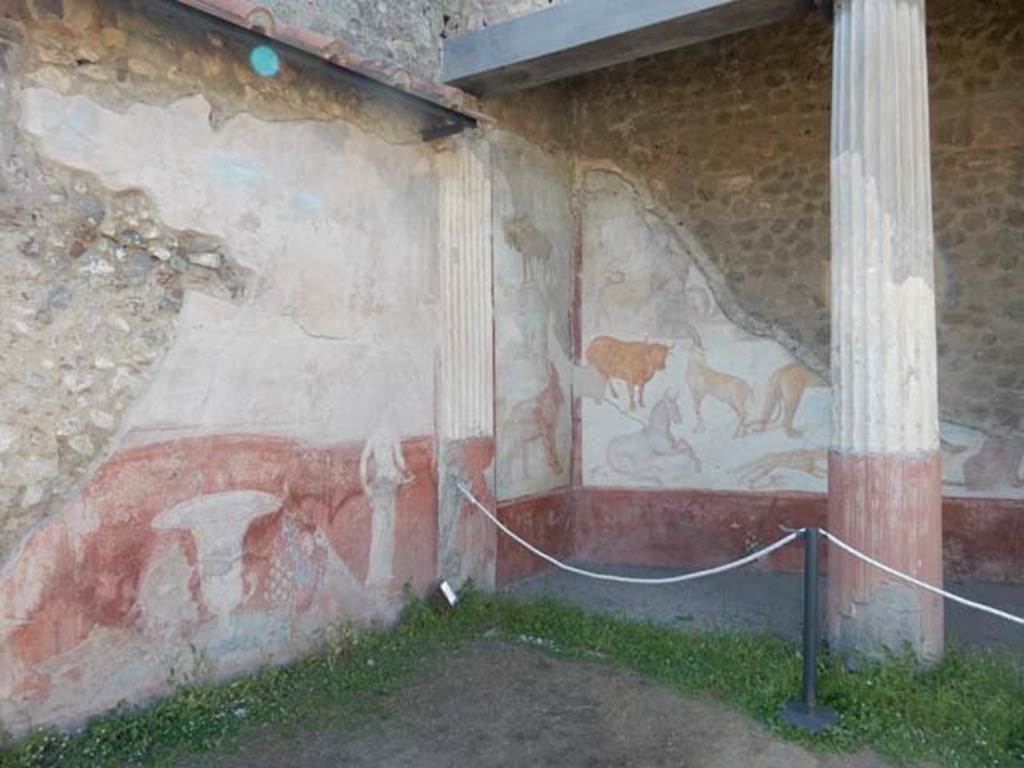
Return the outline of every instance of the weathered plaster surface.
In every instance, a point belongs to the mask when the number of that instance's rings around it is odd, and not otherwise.
[[[442,339],[439,355],[438,381],[441,390],[438,405],[438,433],[445,438],[458,439],[493,435],[494,367],[494,317],[492,249],[492,176],[489,144],[476,138],[460,137],[448,141],[448,145],[436,158],[439,180],[438,227],[439,288],[441,307]]]
[[[436,420],[440,306],[438,156],[418,143],[416,122],[320,73],[286,64],[276,78],[259,78],[238,43],[197,29],[168,27],[140,6],[109,0],[25,2],[0,22],[0,345],[0,375],[0,721],[16,732],[43,721],[70,723],[123,700],[140,701],[186,679],[220,676],[298,653],[332,622],[394,617],[403,581],[425,590],[438,574],[488,585],[537,566],[527,558],[503,560],[494,529],[454,492],[453,479],[466,481],[487,504],[502,497],[507,520],[564,553],[584,539],[592,556],[639,557],[642,545],[667,559],[672,541],[707,541],[690,533],[728,525],[734,547],[748,548],[785,518],[786,498],[762,493],[760,529],[721,513],[749,496],[685,490],[822,491],[830,404],[819,373],[827,344],[828,31],[813,20],[730,39],[588,77],[575,95],[565,83],[489,104],[507,131],[494,135],[492,234],[469,233],[494,247],[497,363],[496,440],[475,400],[471,429],[444,431]],[[995,0],[965,19],[950,0],[931,2],[940,352],[943,411],[974,428],[942,424],[946,493],[1018,500],[1024,492],[1018,289],[1022,242],[1019,96],[1024,58],[1016,3]],[[426,5],[275,2],[276,12],[349,34],[354,20],[392,56],[429,70]],[[983,572],[972,535],[1003,544],[1018,507],[1004,501],[996,518],[958,499],[953,561]],[[594,359],[636,372],[634,409],[613,370],[617,399],[585,352],[602,336],[633,345]],[[583,492],[563,492],[571,461],[570,401],[582,396]],[[538,4],[455,2],[448,24],[479,24]],[[582,329],[570,324],[575,233],[570,200],[583,216]],[[538,417],[551,416],[556,472]],[[633,521],[658,506],[661,522]],[[589,503],[596,516],[574,530]]]
[[[290,25],[338,37],[348,42],[363,55],[392,61],[413,74],[428,79],[437,79],[440,68],[440,38],[444,23],[441,9],[435,0],[267,0],[264,4],[276,18]]]
[[[13,10],[14,26],[24,30],[18,34],[24,41],[24,78],[28,83],[65,93],[84,93],[101,105],[124,111],[139,103],[165,105],[200,93],[212,104],[211,121],[215,127],[232,115],[244,113],[266,120],[298,120],[332,121],[341,118],[394,143],[419,143],[419,124],[396,101],[379,99],[346,83],[327,67],[306,67],[284,58],[276,77],[260,77],[250,64],[251,48],[230,37],[194,24],[170,23],[157,7],[146,3],[124,3],[119,0],[20,0]]]
[[[389,482],[379,473],[361,477],[360,443],[314,446],[287,438],[249,435],[182,439],[122,450],[96,473],[79,498],[25,541],[18,556],[0,572],[0,720],[15,733],[42,723],[70,724],[124,701],[138,702],[187,681],[223,677],[254,666],[290,658],[336,622],[392,618],[398,608],[403,581],[425,590],[434,578],[434,546],[422,546],[436,538],[432,439],[402,441],[403,477]],[[372,559],[380,484],[391,483],[395,559],[385,580]]]
[[[489,504],[494,494],[494,323],[492,245],[492,178],[490,146],[478,136],[452,138],[437,159],[440,192],[438,253],[440,281],[442,339],[438,362],[438,519],[438,576],[457,589],[469,580],[484,588],[494,585],[496,530],[465,499],[458,486],[464,483],[482,501]]]
[[[897,569],[937,586],[942,580],[942,457],[939,450],[931,174],[928,125],[929,113],[924,0],[908,0],[902,4],[846,3],[836,7],[833,67],[831,220],[833,427],[829,465],[829,527],[839,537]],[[943,598],[915,589],[854,558],[832,558],[829,570],[830,641],[844,653],[884,655],[885,649],[908,647],[925,658],[938,658],[943,648]]]
[[[582,241],[582,362],[575,375],[575,393],[582,397],[582,474],[584,485],[758,491],[826,491],[831,429],[831,397],[825,381],[802,365],[785,346],[773,339],[752,334],[723,311],[713,290],[714,270],[698,241],[639,184],[611,166],[583,166],[581,189]],[[1024,499],[1024,444],[949,423],[941,424],[944,490],[950,495]],[[872,411],[864,422],[875,429],[860,431],[914,452],[936,435],[918,418],[907,430]],[[891,301],[926,300],[930,288],[913,277],[896,286]],[[644,381],[644,403],[639,402],[639,383]],[[626,379],[633,377],[633,406]]]
[[[9,23],[0,32],[6,36],[0,70],[4,172],[0,176],[0,260],[4,264],[0,281],[0,336],[5,340],[0,366],[4,407],[0,420],[0,562],[27,529],[84,480],[91,464],[109,450],[127,409],[141,391],[173,337],[175,321],[187,292],[196,292],[230,306],[244,297],[248,278],[221,239],[198,230],[184,231],[168,225],[155,210],[152,199],[141,189],[110,190],[93,174],[63,166],[40,157],[29,137],[17,126],[23,107],[18,75],[26,55],[21,30]]]
[[[574,492],[570,487],[507,501],[497,505],[497,514],[502,523],[545,552],[563,560],[575,557],[574,517]],[[497,564],[496,583],[499,587],[515,583],[550,568],[550,564],[535,556],[507,536],[501,536],[497,543]]]
[[[746,311],[745,319],[725,304],[723,310],[747,329],[779,339],[809,368],[826,377],[829,352],[829,108],[831,97],[831,28],[811,13],[806,19],[755,31],[599,72],[578,81],[576,130],[579,153],[586,159],[609,160],[648,183],[652,195],[693,232],[722,276],[722,283]],[[1022,439],[1021,333],[1024,314],[1019,298],[1024,278],[1024,192],[1019,171],[1024,151],[1024,121],[1021,117],[1024,62],[1024,6],[1013,0],[996,0],[982,5],[932,0],[927,5],[936,252],[935,285],[938,306],[940,411],[944,419],[1011,440]]]
[[[845,452],[884,452],[915,454],[939,449],[936,356],[935,296],[932,271],[933,242],[931,232],[930,173],[919,171],[910,156],[899,170],[891,166],[890,153],[878,152],[871,157],[862,145],[840,147],[832,163],[835,220],[833,224],[832,325],[832,364],[834,396],[832,448]],[[861,125],[881,119],[898,120],[875,115],[838,130],[855,133]],[[906,147],[908,156],[918,147]],[[926,103],[916,104],[927,112]]]
[[[498,531],[460,492],[458,484],[464,484],[478,500],[490,508],[494,507],[494,469],[495,447],[493,437],[478,437],[444,441],[438,447],[437,469],[439,481],[438,519],[439,517],[437,575],[457,588],[470,581],[479,588],[488,589],[494,587],[497,562]]]
[[[423,591],[437,575],[437,492],[434,431],[437,193],[433,153],[410,138],[410,121],[396,120],[369,133],[375,114],[313,76],[289,89],[231,73],[244,60],[229,44],[182,29],[168,32],[117,4],[82,2],[50,4],[2,30],[18,44],[19,68],[0,80],[16,108],[3,116],[5,158],[0,256],[13,267],[3,278],[3,339],[19,357],[4,358],[5,388],[3,464],[19,482],[12,494],[5,485],[0,521],[12,533],[0,576],[0,722],[15,733],[39,723],[70,724],[123,700],[139,702],[187,678],[217,677],[295,655],[335,622],[394,618],[404,581]],[[24,516],[26,495],[40,502]]]
[[[574,222],[571,207],[571,172],[567,156],[551,155],[514,134],[499,132],[494,138],[494,209],[493,214],[496,383],[497,496],[500,500],[521,496],[568,484],[571,476],[571,375],[572,343],[570,329],[573,278]]]
[[[823,487],[829,411],[827,390],[776,341],[753,336],[723,314],[699,264],[704,260],[695,241],[637,187],[612,169],[586,170],[582,186],[583,289],[582,300],[583,367],[577,375],[578,391],[583,397],[583,481],[588,485],[766,490],[817,490]],[[800,381],[797,410],[792,422],[785,421],[788,394],[779,376]]]
[[[762,493],[689,490],[586,487],[575,491],[571,521],[573,556],[586,561],[630,565],[689,566],[714,565],[735,559],[777,539],[781,528],[793,529],[809,525],[828,527],[828,497],[817,493]],[[1024,578],[1024,540],[1019,502],[1010,500],[948,498],[943,499],[943,576],[952,582],[967,579],[1019,582]],[[553,497],[542,496],[511,503],[507,520],[554,547],[560,545],[552,519],[539,511],[554,508]],[[799,571],[804,564],[800,548],[783,548],[764,561],[769,569]],[[533,528],[518,510],[537,509],[538,518]],[[528,554],[510,558],[510,567],[532,560]],[[828,547],[821,552],[823,567],[830,561]]]
[[[244,430],[332,440],[363,437],[387,417],[413,435],[431,431],[430,403],[419,394],[431,390],[433,373],[431,274],[433,183],[429,158],[412,149],[395,148],[341,124],[268,123],[240,114],[216,130],[209,124],[210,105],[199,96],[162,108],[139,105],[124,113],[107,110],[83,96],[66,97],[49,90],[29,89],[24,96],[23,127],[49,159],[95,173],[108,187],[147,189],[165,221],[178,228],[206,231],[230,241],[236,260],[257,275],[250,300],[241,307],[201,297],[189,300],[176,343],[153,386],[135,407],[128,425],[135,442],[148,437]]]

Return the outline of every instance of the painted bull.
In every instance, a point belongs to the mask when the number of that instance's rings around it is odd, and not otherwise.
[[[653,377],[655,373],[665,369],[670,346],[658,343],[636,342],[624,341],[608,336],[600,336],[592,340],[586,351],[586,359],[589,365],[599,372],[614,397],[619,398],[611,379],[621,379],[627,384],[630,410],[635,410],[637,400],[642,408],[644,404],[644,387]]]

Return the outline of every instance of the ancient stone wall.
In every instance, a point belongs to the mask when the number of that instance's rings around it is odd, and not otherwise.
[[[580,317],[583,353],[575,391],[582,399],[582,482],[587,486],[688,488],[727,491],[826,491],[832,403],[828,383],[801,364],[777,339],[748,332],[740,308],[736,318],[728,316],[709,285],[720,278],[698,239],[652,198],[645,185],[612,166],[582,163],[578,166],[582,253]],[[944,449],[943,480],[946,496],[1023,499],[1020,443],[944,421],[941,425]]]
[[[362,55],[392,61],[413,74],[428,79],[436,79],[440,69],[440,44],[444,21],[441,5],[435,0],[267,0],[263,4],[280,20],[290,25],[339,38],[349,43]]]
[[[456,34],[461,32],[472,31],[522,15],[547,8],[564,1],[562,0],[442,0],[441,4],[444,10],[446,33]]]
[[[16,733],[40,723],[68,724],[125,700],[139,701],[187,680],[221,677],[300,652],[333,623],[394,618],[406,583],[425,590],[436,575],[437,497],[433,404],[437,315],[437,178],[435,150],[420,141],[417,120],[401,109],[352,92],[324,68],[308,71],[286,62],[277,77],[261,78],[249,67],[249,50],[202,27],[169,23],[154,6],[109,0],[60,0],[7,7],[0,21],[0,345],[0,724]]]
[[[475,163],[442,163],[406,111],[350,90],[326,68],[283,67],[275,77],[259,77],[241,44],[202,27],[171,23],[155,5],[107,0],[23,0],[0,11],[0,541],[0,725],[18,732],[40,722],[69,723],[124,700],[139,701],[184,680],[223,675],[298,653],[332,622],[392,618],[406,582],[425,590],[438,574],[439,503],[459,525],[473,513],[438,484],[451,472],[501,501],[503,518],[566,557],[573,553],[578,493],[594,500],[610,486],[737,492],[823,491],[827,439],[829,28],[816,16],[488,102],[499,125],[480,132]],[[1016,2],[996,0],[968,13],[951,0],[931,0],[932,95],[946,494],[1003,500],[1001,522],[1024,493],[1022,373],[1024,250],[1024,18]],[[481,259],[494,246],[495,423],[447,446],[437,441],[440,242],[447,240],[447,267],[457,272],[462,233]],[[546,6],[545,0],[386,3],[274,1],[271,8],[287,22],[348,37],[366,54],[390,57],[419,75],[434,77],[444,11],[451,32]],[[505,581],[537,568],[484,526],[442,532],[473,568]],[[464,222],[448,179],[491,216]],[[745,547],[776,524],[729,526]]]
[[[829,120],[831,76],[831,29],[820,17],[813,16],[595,73],[580,80],[577,93],[578,150],[584,159],[610,161],[648,185],[654,197],[698,239],[720,279],[711,281],[725,312],[750,331],[781,340],[811,369],[827,376],[829,328]],[[1024,7],[1010,0],[975,5],[936,0],[929,3],[929,43],[940,356],[940,399],[944,419],[1015,440],[1024,418],[1020,356],[1024,321],[1019,296],[1024,278],[1024,188],[1021,173],[1024,151]]]
[[[427,79],[438,79],[440,72],[442,37],[474,30],[527,13],[546,8],[563,0],[267,0],[263,5],[279,20],[290,25],[330,35],[345,41],[366,57],[391,60],[412,74]]]

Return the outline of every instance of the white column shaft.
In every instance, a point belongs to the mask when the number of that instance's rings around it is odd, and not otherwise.
[[[468,141],[455,140],[453,148],[439,155],[439,233],[441,329],[439,372],[438,433],[444,440],[493,435],[493,314],[491,236],[491,190],[489,160],[486,144],[471,145]]]
[[[836,0],[832,122],[832,292],[833,449],[843,453],[923,454],[938,449],[938,423],[928,91],[924,0]]]

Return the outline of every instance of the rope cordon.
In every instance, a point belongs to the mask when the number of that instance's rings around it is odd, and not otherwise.
[[[631,584],[660,585],[680,583],[726,572],[749,564],[787,545],[803,534],[803,529],[794,531],[764,548],[735,561],[704,570],[662,578],[647,578],[631,577],[590,571],[569,565],[538,549],[520,537],[503,524],[490,510],[477,499],[467,487],[459,482],[458,487],[463,496],[487,517],[501,531],[533,554],[562,570],[593,579]]]
[[[967,599],[939,588],[899,571],[876,560],[854,548],[826,530],[822,530],[822,534],[833,544],[847,553],[893,576],[908,582],[922,589],[960,604],[998,617],[1020,625],[1024,625],[1024,618],[1009,613],[990,606]]]
[[[805,528],[795,530],[773,543],[740,559],[708,569],[664,578],[642,578],[595,572],[569,565],[535,547],[505,526],[464,484],[458,482],[457,487],[464,497],[480,511],[503,533],[536,556],[564,571],[594,579],[622,583],[646,585],[660,585],[680,583],[715,575],[748,565],[787,545],[804,534]],[[1020,625],[1024,625],[1024,618],[990,606],[970,600],[932,585],[901,572],[861,552],[825,529],[821,529],[822,536],[845,552],[886,573],[927,591],[963,605],[995,616]]]

